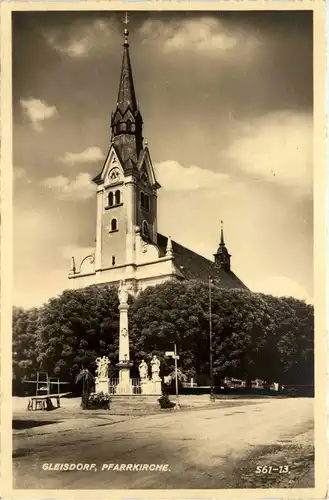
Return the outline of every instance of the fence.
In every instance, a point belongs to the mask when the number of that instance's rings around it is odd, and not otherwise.
[[[132,390],[132,394],[134,395],[141,394],[141,392],[140,379],[134,378],[133,379],[129,379],[131,380]],[[109,393],[113,395],[117,394],[116,393],[116,388],[119,383],[119,379],[117,378],[110,378],[109,381]],[[127,387],[127,394],[131,394],[130,389],[131,388]],[[120,390],[120,394],[122,394],[122,387]]]

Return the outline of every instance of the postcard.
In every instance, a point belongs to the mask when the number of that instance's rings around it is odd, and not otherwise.
[[[2,339],[1,493],[4,498],[219,498],[325,498],[327,465],[325,417],[326,360],[325,315],[325,19],[323,2],[235,1],[217,2],[3,2],[1,6],[1,104],[2,206],[1,285]]]

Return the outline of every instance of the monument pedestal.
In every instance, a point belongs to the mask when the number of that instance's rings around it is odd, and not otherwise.
[[[161,396],[162,392],[161,385],[161,378],[154,380],[141,380],[141,394],[144,395],[148,395]]]
[[[133,390],[132,383],[130,377],[130,368],[133,364],[133,362],[127,361],[122,361],[117,364],[117,366],[119,369],[119,382],[116,388],[115,394],[120,395],[131,395],[133,394]]]
[[[100,393],[102,392],[105,394],[109,394],[109,379],[106,377],[96,377],[95,382],[95,391],[96,393]]]

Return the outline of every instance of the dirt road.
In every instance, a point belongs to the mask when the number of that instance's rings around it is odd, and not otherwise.
[[[168,413],[150,416],[109,419],[95,418],[65,419],[59,423],[22,431],[18,430],[14,438],[14,464],[15,488],[52,489],[132,489],[161,488],[186,489],[213,488],[298,487],[298,481],[306,474],[311,484],[302,487],[313,487],[313,399],[272,399],[246,403],[242,401],[231,408],[217,402],[216,409],[204,409]],[[126,469],[127,464],[166,464],[165,470],[157,471],[123,470],[121,463]],[[72,464],[96,464],[91,470],[42,470],[61,463]],[[116,463],[122,470],[114,471]]]

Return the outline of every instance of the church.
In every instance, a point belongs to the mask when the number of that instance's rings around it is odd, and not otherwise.
[[[129,32],[125,28],[124,33],[123,56],[116,109],[111,116],[111,143],[103,167],[93,180],[95,186],[97,207],[95,252],[84,259],[77,268],[74,260],[69,276],[72,288],[80,288],[95,284],[110,284],[117,285],[122,278],[131,286],[135,294],[146,287],[170,280],[191,280],[196,279],[206,281],[211,279],[222,288],[247,288],[231,269],[231,258],[224,241],[223,224],[221,228],[220,243],[212,261],[183,246],[158,232],[157,217],[158,193],[161,187],[156,179],[147,142],[143,137],[143,119],[137,103],[130,60],[128,36]]]

